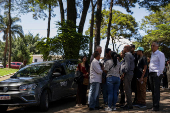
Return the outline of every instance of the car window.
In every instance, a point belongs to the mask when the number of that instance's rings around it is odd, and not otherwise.
[[[17,63],[17,65],[21,65],[21,63]]]
[[[47,76],[50,70],[53,65],[53,63],[49,63],[47,64],[41,64],[33,65],[29,65],[25,67],[20,70],[15,74],[14,73],[14,77],[13,75],[12,78],[23,77],[40,77]]]
[[[78,61],[68,61],[66,64],[66,72],[69,73],[74,73],[78,65]]]
[[[65,70],[63,66],[59,66],[61,67],[56,67],[53,72],[58,72],[62,74],[60,75],[66,75]]]
[[[15,65],[15,63],[11,63],[11,65]]]

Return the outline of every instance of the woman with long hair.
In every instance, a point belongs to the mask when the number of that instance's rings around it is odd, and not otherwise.
[[[120,67],[120,63],[117,58],[117,54],[116,52],[112,52],[111,55],[111,59],[105,62],[107,63],[105,64],[104,69],[105,73],[107,73],[107,79],[108,95],[108,107],[104,110],[108,111],[111,111],[116,110],[116,104],[118,97],[117,93],[119,89],[120,81],[120,73],[119,71]]]
[[[86,105],[87,99],[86,100],[87,88],[89,80],[89,66],[87,62],[87,57],[86,56],[82,56],[81,58],[82,62],[78,64],[77,70],[75,71],[79,71],[83,73],[83,78],[84,76],[83,82],[78,84],[77,92],[76,97],[76,106],[78,106],[82,104],[82,105]]]

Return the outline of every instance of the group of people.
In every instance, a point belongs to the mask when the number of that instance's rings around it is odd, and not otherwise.
[[[125,110],[133,109],[133,105],[137,107],[142,108],[146,107],[146,94],[147,86],[151,87],[152,94],[153,106],[152,111],[159,111],[160,91],[160,85],[164,70],[165,66],[165,58],[164,53],[158,50],[158,43],[153,42],[151,46],[152,53],[149,64],[147,61],[147,57],[144,56],[144,47],[139,47],[135,50],[135,45],[126,45],[119,55],[117,53],[108,48],[105,51],[106,57],[100,61],[100,56],[102,52],[101,46],[97,46],[96,49],[90,59],[90,66],[87,62],[87,57],[85,56],[82,57],[82,63],[78,64],[77,70],[82,71],[84,78],[89,79],[89,83],[90,87],[88,95],[88,100],[86,97],[87,93],[88,85],[84,80],[82,83],[78,84],[78,88],[77,92],[76,103],[78,105],[82,104],[83,105],[87,104],[90,110],[102,109],[99,105],[99,94],[101,94],[102,92],[104,104],[108,107],[105,108],[106,111],[112,111],[116,110],[116,107],[121,107]],[[135,92],[135,97],[132,103],[132,92]],[[115,104],[118,102],[118,98],[119,92],[121,96],[119,104]],[[149,84],[147,85],[148,80]],[[126,102],[125,100],[126,97]]]

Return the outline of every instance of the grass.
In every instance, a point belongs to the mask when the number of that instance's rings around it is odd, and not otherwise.
[[[18,71],[18,69],[6,68],[2,68],[4,69],[0,69],[0,76],[2,76],[10,74]]]

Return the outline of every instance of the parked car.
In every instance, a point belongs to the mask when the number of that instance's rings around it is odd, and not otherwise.
[[[11,68],[15,69],[19,69],[19,68],[22,63],[23,62],[11,62]],[[8,64],[7,63],[6,68],[8,68]]]
[[[49,107],[49,102],[58,100],[59,99],[65,97],[71,96],[76,94],[77,86],[77,85],[74,81],[75,76],[75,72],[78,62],[77,60],[61,60],[57,61],[52,61],[37,63],[35,63],[28,65],[21,69],[8,79],[0,82],[0,110],[6,111],[8,107],[8,106],[21,105],[35,105],[39,106],[40,110],[43,111],[47,111]]]
[[[3,67],[2,62],[0,62],[0,68],[4,68],[4,65]]]

